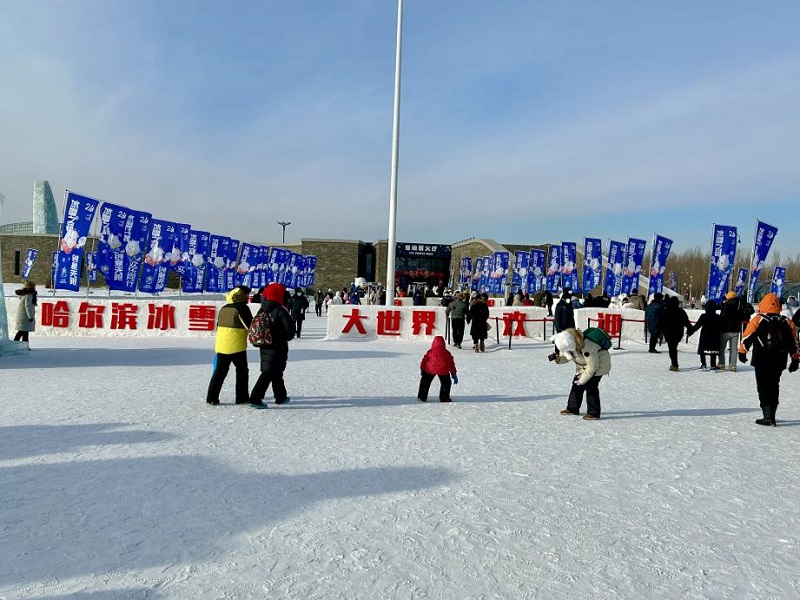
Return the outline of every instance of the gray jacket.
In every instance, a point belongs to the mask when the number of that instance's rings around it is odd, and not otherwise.
[[[467,313],[469,309],[469,304],[460,299],[455,299],[449,303],[446,309],[446,316],[452,319],[465,319]]]

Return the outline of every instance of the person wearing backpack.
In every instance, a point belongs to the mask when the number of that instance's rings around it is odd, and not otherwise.
[[[755,421],[759,425],[776,426],[775,414],[779,403],[779,389],[780,379],[787,365],[787,358],[792,357],[788,369],[790,373],[797,371],[800,364],[800,353],[798,353],[797,332],[794,323],[781,314],[781,304],[777,294],[769,293],[763,297],[758,306],[758,311],[747,324],[738,349],[739,362],[746,363],[748,350],[753,349],[751,364],[754,368],[759,402],[762,409],[763,418]]]
[[[558,364],[564,364],[570,360],[574,361],[576,370],[571,387],[566,409],[559,412],[563,415],[579,415],[585,392],[587,403],[587,413],[583,416],[584,420],[600,420],[601,410],[599,383],[602,377],[611,371],[611,360],[609,351],[602,346],[610,347],[610,338],[604,333],[605,337],[596,337],[599,341],[594,341],[587,336],[595,337],[595,333],[603,334],[602,330],[590,333],[591,328],[586,330],[586,335],[574,328],[569,328],[555,335],[553,339],[556,349],[555,356],[551,354],[548,358]]]
[[[270,283],[264,291],[264,296],[259,313],[269,317],[266,321],[269,325],[268,341],[259,346],[260,358],[260,375],[249,396],[249,405],[261,407],[266,405],[262,402],[271,383],[276,404],[282,404],[289,401],[283,377],[288,359],[288,342],[295,336],[295,325],[288,310],[284,305],[285,291],[285,286],[277,283]]]
[[[223,383],[229,371],[231,363],[236,367],[235,404],[248,403],[249,373],[247,355],[247,336],[253,317],[247,304],[251,289],[245,286],[240,286],[230,291],[226,297],[227,303],[219,310],[215,338],[215,367],[208,387],[206,402],[211,405],[220,405],[219,397]]]

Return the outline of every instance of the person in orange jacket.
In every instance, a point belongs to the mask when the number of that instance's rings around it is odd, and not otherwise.
[[[747,324],[738,348],[739,362],[746,363],[748,349],[753,348],[751,364],[754,368],[758,396],[764,418],[754,421],[759,425],[776,426],[775,414],[779,403],[779,385],[781,376],[787,365],[787,358],[792,357],[787,370],[791,373],[797,371],[800,364],[800,355],[798,351],[797,332],[794,324],[781,313],[781,302],[776,294],[770,293],[765,295],[758,305],[758,311]]]

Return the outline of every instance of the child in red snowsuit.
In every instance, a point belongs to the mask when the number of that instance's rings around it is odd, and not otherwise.
[[[457,372],[453,356],[446,348],[443,336],[435,336],[430,349],[425,354],[420,364],[421,376],[417,399],[422,402],[426,402],[431,384],[435,375],[439,377],[441,386],[439,396],[440,402],[451,402],[450,394],[451,386],[451,375],[453,384],[458,384]]]

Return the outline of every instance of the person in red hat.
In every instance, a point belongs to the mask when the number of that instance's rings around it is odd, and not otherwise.
[[[265,406],[263,402],[267,389],[272,385],[275,403],[280,404],[289,402],[283,376],[288,360],[288,342],[295,336],[295,325],[285,305],[286,289],[284,285],[276,283],[270,283],[264,291],[262,299],[261,310],[266,312],[270,319],[270,329],[271,343],[259,346],[260,356],[260,375],[250,394],[249,401],[250,405],[261,407]]]

